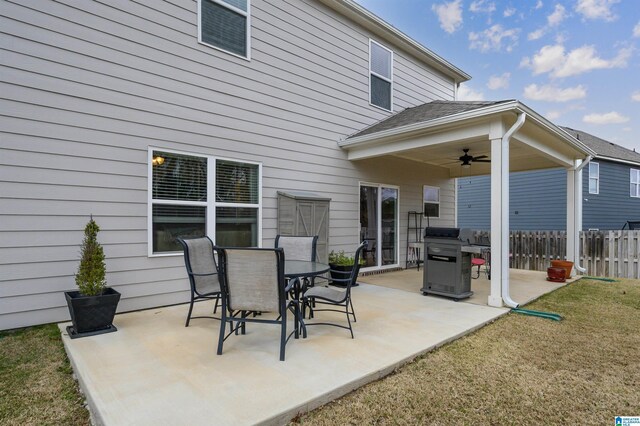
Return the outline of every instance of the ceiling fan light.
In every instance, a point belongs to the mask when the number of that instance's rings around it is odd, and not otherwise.
[[[465,168],[470,168],[470,164],[468,163],[463,163],[461,166],[461,167],[467,169]]]

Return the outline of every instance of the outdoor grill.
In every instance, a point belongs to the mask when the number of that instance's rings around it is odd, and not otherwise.
[[[469,230],[454,228],[426,227],[424,231],[424,265],[423,286],[421,290],[424,295],[431,294],[449,297],[459,300],[470,297],[473,293],[471,289],[471,253],[475,251],[470,245],[471,234]]]

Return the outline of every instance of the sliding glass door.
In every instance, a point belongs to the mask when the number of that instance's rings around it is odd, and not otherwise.
[[[377,268],[396,266],[398,262],[398,188],[379,184],[364,184],[360,184],[360,238],[366,245],[363,256],[365,261],[364,267]]]

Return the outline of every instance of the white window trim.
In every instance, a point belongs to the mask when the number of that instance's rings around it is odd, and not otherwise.
[[[369,39],[369,76],[368,99],[369,105],[387,112],[393,112],[394,100],[394,52],[390,49],[372,39]],[[371,89],[372,81],[371,76],[373,75],[390,83],[391,84],[390,91],[390,109],[387,109],[380,106],[376,105],[371,102]],[[372,58],[372,51],[371,46],[373,42],[378,46],[391,53],[390,73],[391,77],[390,79],[379,74],[371,70]]]
[[[640,169],[635,169],[631,168],[630,171],[630,184],[632,185],[636,185],[636,195],[631,195],[631,193],[630,192],[630,197],[635,198],[640,198]],[[635,182],[633,179],[635,173],[637,175],[637,179]]]
[[[215,245],[216,207],[258,208],[257,219],[257,239],[258,247],[262,247],[262,221],[263,215],[262,208],[263,188],[262,163],[234,158],[222,157],[198,153],[149,146],[147,162],[148,168],[147,233],[148,257],[160,257],[183,256],[182,251],[153,253],[153,204],[206,206],[206,235],[210,237]],[[176,154],[205,158],[207,159],[207,202],[198,201],[160,200],[153,200],[153,167],[152,163],[153,151],[159,151]],[[216,160],[258,165],[258,204],[215,202],[215,180],[216,172],[215,168]]]
[[[589,194],[593,194],[597,195],[599,194],[600,172],[600,164],[597,162],[593,162],[593,161],[589,163],[588,178],[588,188]],[[599,166],[598,167],[598,173],[596,177],[592,177],[591,174],[591,164]],[[596,188],[595,192],[592,192],[590,183],[591,179],[595,179],[596,181]]]
[[[361,272],[373,271],[397,268],[400,264],[400,214],[400,186],[360,181],[359,184],[359,188],[358,195],[360,192],[360,188],[363,186],[377,187],[379,191],[377,202],[377,210],[380,215],[382,208],[381,188],[388,188],[397,190],[396,213],[397,220],[396,223],[397,228],[396,231],[396,263],[389,265],[374,266],[361,268]],[[376,246],[376,259],[382,259],[382,244],[380,243],[382,240],[382,231],[381,220],[379,217],[380,223],[377,224],[378,231],[376,237],[378,242]],[[358,238],[360,235],[359,228],[358,230]]]
[[[424,204],[428,202],[432,204],[436,204],[439,206],[438,211],[438,215],[437,217],[429,216],[429,218],[440,219],[441,215],[441,187],[434,186],[428,185],[423,185],[422,197],[423,217],[424,218],[428,217],[425,215],[424,208]],[[424,197],[424,191],[426,188],[435,189],[439,190],[438,191],[438,201],[426,201]]]
[[[246,12],[220,0],[209,0],[240,14],[246,17],[246,47],[247,55],[246,57],[211,44],[204,42],[202,39],[201,0],[197,0],[197,31],[198,43],[217,50],[247,61],[251,61],[251,0],[247,0],[247,10]]]

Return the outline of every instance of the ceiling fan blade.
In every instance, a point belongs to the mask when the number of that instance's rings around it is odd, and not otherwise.
[[[492,161],[489,159],[474,159],[473,162],[478,162],[489,163]]]
[[[475,156],[472,161],[476,161],[488,158],[488,156],[486,155],[481,155],[479,156]]]

